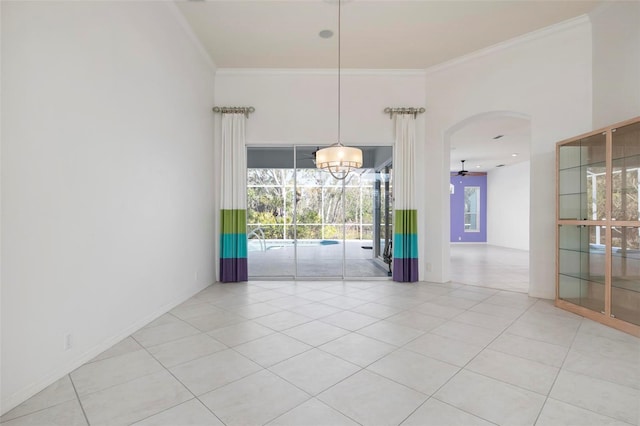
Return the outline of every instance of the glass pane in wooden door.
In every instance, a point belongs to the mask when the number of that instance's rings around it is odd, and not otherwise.
[[[560,225],[559,230],[559,298],[598,312],[604,312],[605,266],[605,244],[604,227],[596,226],[590,226]]]
[[[613,227],[612,232],[612,292],[611,313],[617,318],[631,323],[640,325],[640,227]]]
[[[598,134],[559,147],[559,161],[560,165],[559,176],[559,219],[588,220],[603,220],[607,217],[605,213],[606,191],[605,179],[606,143],[606,135]]]
[[[619,128],[613,132],[612,159],[612,218],[615,220],[636,221],[640,220],[640,200],[639,195],[640,189],[639,185],[640,179],[640,122],[632,125]]]

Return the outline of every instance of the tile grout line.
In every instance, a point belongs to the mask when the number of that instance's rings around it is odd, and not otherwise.
[[[71,383],[78,402],[82,411],[82,412],[87,423],[87,425],[91,425],[91,424],[86,413],[80,397],[77,390],[74,382],[71,376],[71,374],[68,374],[69,379]]]
[[[450,404],[444,401],[439,400],[432,395],[430,395],[426,400],[417,407],[397,425],[400,426],[405,422],[415,413],[423,406],[429,401],[433,399],[434,400],[440,403],[445,404],[453,408],[469,415],[487,422],[497,426],[499,426],[498,424],[489,420],[467,411],[459,407]]]
[[[467,411],[459,407],[454,406],[444,401],[437,399],[434,395],[451,381],[454,377],[458,375],[460,371],[464,370],[468,364],[493,343],[497,339],[514,323],[531,308],[532,305],[515,318],[511,320],[508,326],[504,328],[501,332],[484,347],[462,367],[425,355],[407,348],[402,347],[404,349],[423,356],[442,362],[444,362],[458,368],[458,371],[454,374],[430,395],[429,395],[427,399],[408,415],[401,423],[403,423],[421,407],[430,400],[433,399],[439,402],[450,406],[465,413],[493,424],[497,424],[496,423],[475,414]],[[445,324],[448,322],[455,322],[454,319],[466,312],[475,312],[470,310],[479,304],[484,303],[490,296],[489,297],[466,309],[461,313],[451,318],[446,319]],[[497,380],[490,377],[488,377],[493,380]],[[510,383],[502,382],[508,384]]]
[[[202,394],[209,393],[242,380],[250,376],[258,373],[262,371],[266,371],[298,389],[305,394],[309,396],[307,399],[294,407],[268,421],[272,421],[289,412],[303,404],[313,399],[317,399],[317,395],[310,394],[306,391],[275,372],[271,370],[271,368],[283,362],[285,362],[295,357],[311,351],[314,349],[317,349],[321,351],[337,358],[344,362],[346,362],[359,368],[359,369],[350,375],[342,379],[339,383],[364,369],[358,365],[354,364],[335,355],[326,352],[321,350],[316,346],[312,345],[288,335],[283,332],[289,330],[298,326],[310,323],[311,322],[318,321],[318,319],[310,318],[310,321],[279,331],[271,328],[251,319],[250,321],[268,328],[275,332],[267,336],[260,337],[252,340],[248,342],[243,343],[240,345],[253,341],[258,340],[262,338],[271,336],[275,334],[279,334],[283,336],[291,338],[311,347],[300,353],[293,355],[274,364],[268,367],[263,366],[254,360],[241,353],[234,348],[236,347],[229,347],[229,349],[234,351],[239,355],[250,360],[252,362],[259,366],[261,370],[251,373],[247,375],[237,379],[231,382],[210,390]],[[324,402],[318,399],[322,403],[335,410],[346,417],[351,419],[352,418],[338,410],[328,405]],[[304,316],[306,315],[290,311],[284,308],[278,308],[283,310],[280,312],[288,312]],[[337,383],[323,390],[321,393],[329,389],[337,384]],[[335,307],[342,312],[348,311],[345,309]],[[336,338],[331,340],[332,341],[345,336],[340,336]],[[331,324],[327,324],[334,326],[338,328],[343,328]],[[342,329],[351,333],[355,332],[348,330]],[[310,302],[313,303],[322,303],[320,302]],[[328,343],[327,341],[322,344]],[[334,315],[330,314],[326,316]],[[195,397],[199,400],[197,396]],[[355,423],[361,424],[357,422]]]
[[[157,374],[160,370],[157,371],[143,374],[134,378],[125,380],[125,381],[107,386],[103,388],[87,393],[82,396],[87,396],[110,389],[114,388],[114,387],[129,383],[138,379],[152,375]],[[112,357],[105,359],[112,359],[121,356],[130,354],[134,352],[138,352],[147,349],[143,347],[144,348],[140,349],[120,355]],[[71,378],[71,373],[69,373],[69,377]],[[82,366],[87,365],[86,363]],[[77,397],[79,397],[79,392]],[[75,391],[75,385],[74,388]],[[80,368],[83,366],[79,367]]]
[[[564,366],[569,355],[572,349],[576,339],[585,321],[592,321],[589,319],[582,316],[582,320],[573,338],[569,349],[565,355],[561,366],[546,397],[542,408],[546,405],[547,402],[550,398],[550,394],[553,389],[558,378],[562,371],[567,371],[572,373],[599,380],[605,381],[605,382],[620,386],[629,387],[618,383],[614,382],[604,379],[602,379],[579,373],[575,373],[570,370],[564,370]],[[618,421],[626,422],[625,420],[621,420],[617,418],[612,417],[609,415],[594,411],[588,408],[578,406],[566,401],[561,400],[557,399],[551,398],[552,399],[574,407],[588,411],[592,413]],[[536,423],[537,422],[542,411],[541,409],[536,419]],[[635,389],[634,387],[629,389]]]
[[[462,366],[458,368],[460,369],[454,374],[446,381],[432,393],[430,397],[413,412],[415,412],[430,399],[432,398],[438,401],[446,404],[451,405],[444,401],[442,401],[434,396],[444,387],[455,377],[469,365],[475,358],[492,344],[496,340],[512,325],[530,309],[534,305],[531,305],[525,310],[517,317],[513,319],[509,325],[494,338],[490,341],[474,356],[466,363]],[[459,407],[452,406],[455,408],[469,414],[495,424],[494,422],[488,420],[467,411]],[[508,385],[515,386],[497,379],[486,376],[484,376]],[[468,312],[476,304],[465,310]],[[451,322],[452,318],[446,321]],[[408,417],[403,420],[403,422],[406,421]],[[480,374],[478,373],[472,372],[475,374]],[[481,301],[477,304],[482,303]],[[455,338],[451,340],[456,340]]]
[[[564,357],[561,365],[551,385],[543,403],[534,422],[534,426],[537,423],[544,408],[555,385],[559,376],[563,370],[564,365],[568,357],[574,342],[578,335],[579,331],[582,327],[583,322],[581,321],[573,336],[571,344]]]
[[[358,366],[360,369],[352,374],[344,378],[321,392],[317,395],[311,398],[315,398],[321,394],[338,385],[352,376],[361,372],[365,370],[370,373],[395,383],[406,388],[414,391],[426,396],[427,398],[425,402],[430,399],[430,396],[425,394],[424,393],[406,385],[398,382],[394,380],[378,374],[374,372],[366,369],[370,366],[377,362],[381,359],[387,356],[391,353],[396,352],[412,341],[417,339],[427,333],[429,331],[425,331],[410,341],[400,346],[391,344],[393,346],[395,346],[395,349],[389,353],[383,355],[379,358],[373,361],[364,367]],[[377,321],[355,330],[350,330],[344,329],[350,333],[332,340],[331,341],[339,339],[340,337],[344,337],[350,334],[358,334],[358,335],[373,339],[385,344],[390,344],[373,337],[361,335],[358,331],[369,326],[379,323],[387,319],[385,318],[377,318],[376,317]],[[390,316],[398,315],[409,312],[416,306],[412,306],[410,307],[401,309],[398,313]],[[353,363],[338,356],[334,354],[327,352],[316,346],[315,348],[324,352],[332,356],[336,356],[337,358],[349,363],[353,365]],[[356,307],[347,309],[343,308],[338,308],[343,310],[341,312],[354,312],[350,309],[358,308]],[[468,308],[464,309],[465,312],[469,310],[472,307],[482,302],[483,301],[477,301],[477,303],[473,305]],[[452,320],[450,319],[444,319],[443,324]],[[345,414],[335,408],[330,406],[332,409],[336,410],[342,414],[347,415]],[[343,328],[334,324],[324,323],[335,326],[339,328]],[[371,301],[365,301],[368,303],[378,303]],[[425,403],[421,404],[416,408],[416,410]],[[432,299],[431,298],[422,303],[425,303]],[[326,403],[320,399],[318,400],[326,404]],[[438,297],[443,295],[435,296],[434,299]],[[381,299],[385,296],[382,297],[376,300],[376,301]],[[272,373],[277,375],[277,373],[273,372]],[[282,378],[284,380],[288,382],[286,379]],[[409,416],[414,412],[412,411]],[[391,308],[395,308],[392,305]],[[386,305],[382,304],[385,306],[390,306]],[[322,344],[329,343],[326,342]],[[284,360],[280,362],[287,361]],[[322,320],[321,322],[325,323]],[[501,334],[500,333],[496,338]],[[436,317],[440,319],[442,318]],[[512,322],[516,320],[514,319]],[[454,291],[456,290],[451,290]],[[452,292],[447,292],[450,293]],[[344,296],[347,297],[349,296]],[[363,299],[358,299],[361,300]],[[324,318],[327,316],[323,317]]]
[[[345,329],[334,324],[325,323],[318,320],[319,322],[339,328],[348,332],[348,334],[343,335],[329,341],[325,342],[318,346],[309,345],[312,347],[311,348],[299,354],[294,355],[275,364],[269,367],[263,368],[310,396],[310,398],[293,408],[269,421],[272,421],[278,418],[310,400],[315,399],[344,416],[354,421],[359,424],[362,424],[337,408],[330,405],[318,397],[323,393],[338,385],[353,376],[366,370],[367,372],[376,374],[365,369],[369,366],[401,348],[391,344],[396,348],[391,352],[384,355],[363,367],[339,356],[326,351],[318,347],[323,345],[353,334],[361,335],[355,331]],[[276,372],[271,370],[271,368],[283,362],[285,362],[299,355],[309,352],[314,349],[318,350],[328,355],[336,358],[351,365],[358,367],[358,369],[351,374],[343,378],[315,395],[310,394],[285,378],[281,376]],[[375,318],[378,320],[366,326],[359,328],[358,330],[377,323],[383,321],[383,319]],[[350,309],[338,308],[342,311],[334,314],[345,312],[352,312]],[[285,334],[281,332],[278,332],[306,344],[307,343]],[[389,343],[373,338],[372,339],[388,345]],[[415,390],[405,385],[400,384],[409,389]],[[400,313],[406,312],[408,310],[406,309],[399,312]],[[388,380],[392,380],[382,376],[378,375],[379,377],[383,377]],[[370,338],[372,337],[362,336]]]
[[[15,420],[23,418],[34,414],[39,413],[66,403],[73,401],[73,398],[68,400],[57,403],[53,405],[38,409],[35,410],[21,415],[19,415],[10,419],[0,422],[0,425],[4,425]],[[4,414],[2,415],[5,416],[7,415],[16,408],[20,407],[18,406],[15,407]],[[77,394],[76,397],[77,399]]]
[[[144,348],[147,352],[154,360],[160,364],[163,369],[167,372],[179,383],[192,395],[194,399],[198,400],[208,411],[224,424],[226,425],[210,408],[199,399],[197,395],[196,395],[165,366],[145,347]],[[154,416],[161,413],[169,410],[185,403],[190,400],[187,400],[172,406],[146,417],[142,419],[136,420],[137,423],[143,420]],[[136,339],[132,337],[139,344]]]
[[[392,353],[393,353],[405,348],[403,347],[413,341],[426,334],[430,331],[426,331],[421,334],[410,341],[405,343],[405,344],[400,346],[391,344],[389,345],[395,346],[395,349],[389,353],[383,355],[379,358],[373,361],[366,366],[360,368],[360,370],[355,372],[351,375],[344,378],[338,382],[326,389],[320,393],[323,393],[336,386],[354,375],[359,373],[363,371],[367,371],[369,373],[385,379],[404,387],[426,396],[426,400],[421,404],[419,404],[417,408],[410,413],[400,423],[404,422],[410,416],[427,401],[432,397],[427,395],[420,391],[404,384],[398,382],[393,379],[386,377],[368,369],[368,367],[374,364]],[[376,340],[382,343],[388,344],[390,343],[385,342],[374,337],[366,336],[360,334],[357,331],[367,327],[370,325],[358,329],[354,331],[350,331],[350,334],[356,334]],[[405,313],[412,311],[415,306],[411,307],[402,309],[397,313],[391,316],[399,315]],[[335,356],[344,361],[351,362],[343,359],[343,358],[325,351],[320,348],[317,348],[320,350],[331,355]],[[346,416],[347,415],[336,408],[329,405],[332,408],[337,411]],[[371,325],[378,323],[386,319],[379,319],[377,322],[370,324]],[[440,325],[444,324],[452,319],[444,319],[444,322]],[[327,403],[319,399],[322,403],[326,404]],[[469,307],[463,311],[468,311]],[[389,306],[388,304],[383,306]],[[442,318],[436,317],[440,319]],[[423,356],[425,355],[419,354]],[[433,327],[436,328],[438,327]],[[336,340],[338,339],[333,339]],[[439,361],[442,362],[444,361]]]

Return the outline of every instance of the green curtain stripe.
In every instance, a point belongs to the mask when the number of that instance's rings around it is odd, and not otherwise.
[[[221,209],[221,234],[246,234],[246,209]]]
[[[394,229],[394,234],[417,234],[417,210],[414,209],[410,210],[395,210],[394,217],[395,215],[394,222],[395,220]]]

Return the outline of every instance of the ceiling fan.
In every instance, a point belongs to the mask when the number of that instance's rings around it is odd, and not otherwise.
[[[473,172],[466,170],[464,164],[466,160],[461,160],[462,165],[461,170],[460,169],[457,173],[452,171],[451,176],[458,176],[462,177],[471,176],[482,176],[487,174],[484,172]]]
[[[469,171],[465,170],[464,165],[464,164],[466,160],[461,160],[462,166],[461,170],[457,172],[457,175],[460,176],[465,176],[469,174]]]

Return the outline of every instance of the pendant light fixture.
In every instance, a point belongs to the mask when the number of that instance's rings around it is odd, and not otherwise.
[[[336,179],[341,180],[345,179],[352,170],[362,167],[363,159],[362,152],[359,148],[347,147],[340,142],[341,124],[340,120],[341,116],[341,6],[342,0],[338,0],[338,90],[337,97],[338,103],[337,126],[337,142],[316,152],[316,167],[327,171]]]

